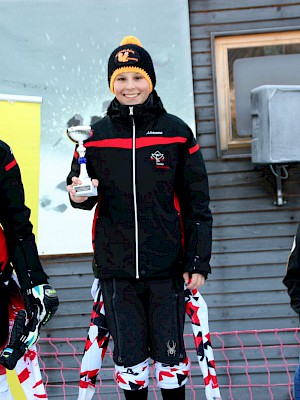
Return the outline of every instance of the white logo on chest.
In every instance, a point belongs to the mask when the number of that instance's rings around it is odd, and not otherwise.
[[[159,151],[157,150],[156,152],[151,154],[151,160],[154,160],[155,161],[157,166],[160,165],[164,165],[164,154],[163,154]]]
[[[164,154],[163,154],[158,150],[153,153],[151,153],[150,159],[151,161],[155,161],[156,168],[167,169],[169,169],[169,166],[165,165],[165,158]]]

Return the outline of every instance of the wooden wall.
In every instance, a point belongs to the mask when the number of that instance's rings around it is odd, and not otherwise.
[[[250,0],[239,2],[232,0],[221,0],[197,1],[189,1],[195,101],[198,136],[209,174],[211,200],[211,208],[214,216],[212,273],[203,291],[210,310],[210,323],[212,330],[221,331],[252,328],[257,329],[295,326],[299,321],[289,306],[289,300],[282,282],[285,271],[287,258],[300,216],[300,170],[298,165],[288,167],[289,177],[283,184],[284,197],[288,203],[281,207],[274,205],[276,198],[276,187],[275,178],[268,166],[257,167],[252,164],[250,158],[227,160],[218,158],[217,151],[211,37],[211,33],[220,32],[254,30],[283,27],[300,26],[300,3],[288,1]]]

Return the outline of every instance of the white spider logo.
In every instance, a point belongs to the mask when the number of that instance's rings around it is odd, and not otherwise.
[[[176,352],[176,343],[172,340],[167,342],[167,352],[168,356],[172,355],[175,356]]]

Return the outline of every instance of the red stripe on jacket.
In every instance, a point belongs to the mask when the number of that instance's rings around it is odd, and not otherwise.
[[[17,163],[15,159],[10,162],[10,163],[5,166],[5,170],[8,171],[14,167]]]
[[[94,214],[92,226],[92,244],[93,250],[95,250],[94,239],[95,241],[95,236],[96,222],[99,212],[101,198],[100,194],[98,200],[98,201]]]
[[[199,150],[200,147],[199,144],[196,144],[196,145],[189,149],[189,153],[192,154]]]
[[[181,239],[181,245],[184,252],[185,245],[184,247],[184,226],[182,218],[180,211],[180,205],[178,197],[176,193],[174,193],[174,206],[178,213],[180,219],[180,223]]]
[[[0,225],[0,271],[2,271],[3,272],[8,263],[9,258],[8,255],[8,251],[5,237],[3,228]]]
[[[133,149],[133,142],[132,138],[115,138],[113,139],[105,139],[97,141],[90,141],[83,146],[87,147],[109,147],[114,148]],[[141,138],[136,138],[136,148],[140,148],[154,145],[167,144],[180,143],[184,143],[188,140],[183,137],[145,137]]]

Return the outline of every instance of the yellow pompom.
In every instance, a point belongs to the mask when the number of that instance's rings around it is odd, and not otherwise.
[[[125,36],[121,42],[120,45],[121,46],[123,45],[134,44],[138,46],[142,47],[142,45],[138,38],[137,38],[134,36]]]

